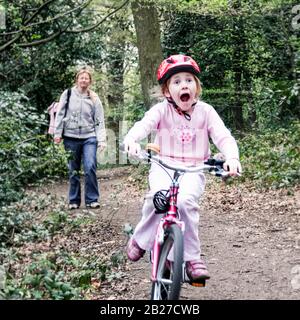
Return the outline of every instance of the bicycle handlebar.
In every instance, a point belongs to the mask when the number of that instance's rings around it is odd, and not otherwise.
[[[222,160],[210,159],[204,161],[202,165],[196,166],[189,166],[191,167],[176,165],[172,165],[169,163],[164,162],[161,158],[156,155],[152,155],[151,153],[144,150],[141,150],[139,154],[133,157],[141,160],[145,160],[159,164],[166,168],[183,173],[184,173],[207,172],[218,177],[226,178],[229,177],[229,172],[223,169],[223,164],[226,162]],[[124,149],[124,145],[120,145],[120,151],[126,152]]]

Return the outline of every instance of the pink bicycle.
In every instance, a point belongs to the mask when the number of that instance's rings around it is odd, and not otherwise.
[[[223,165],[224,161],[219,161],[214,159],[210,159],[200,166],[191,167],[175,166],[166,163],[157,156],[152,154],[152,151],[159,154],[159,146],[152,144],[148,144],[145,151],[141,151],[138,157],[141,160],[145,160],[156,163],[164,169],[166,168],[174,171],[173,177],[166,171],[170,177],[171,183],[169,190],[163,190],[159,191],[154,195],[153,202],[157,213],[163,215],[159,222],[151,255],[152,268],[151,275],[152,288],[151,293],[151,300],[178,300],[180,296],[181,286],[182,282],[187,282],[195,286],[201,287],[205,286],[205,279],[201,279],[197,282],[191,282],[186,274],[183,258],[184,247],[183,244],[183,235],[185,227],[184,222],[180,220],[177,207],[177,197],[179,189],[179,177],[188,172],[208,172],[216,176],[224,178],[229,176],[228,172],[223,169]],[[173,250],[173,261],[171,262],[168,258],[171,250]]]

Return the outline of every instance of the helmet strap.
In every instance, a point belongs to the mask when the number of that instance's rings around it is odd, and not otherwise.
[[[183,115],[189,122],[191,119],[191,115],[187,112],[182,110],[175,102],[171,97],[167,97],[167,101],[172,105],[178,114]],[[192,108],[193,107],[195,106],[197,102],[196,102],[192,104]]]

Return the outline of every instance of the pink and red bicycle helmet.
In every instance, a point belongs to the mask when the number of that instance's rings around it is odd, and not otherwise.
[[[160,85],[164,84],[171,76],[179,72],[188,72],[193,74],[198,77],[200,73],[200,69],[197,63],[191,57],[184,55],[181,54],[177,55],[172,55],[166,59],[162,61],[157,71],[157,79]]]

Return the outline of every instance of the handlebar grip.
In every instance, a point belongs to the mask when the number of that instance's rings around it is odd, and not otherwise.
[[[212,166],[218,166],[223,167],[223,164],[226,162],[223,160],[218,160],[211,158],[209,159],[204,162],[204,164]]]

